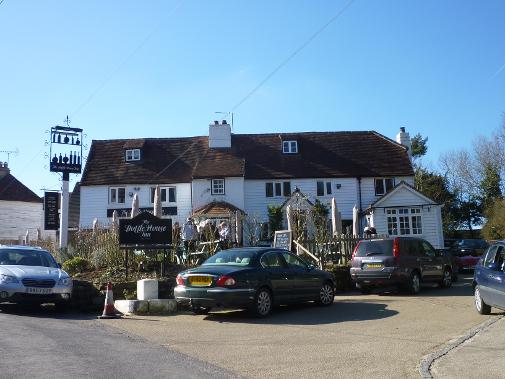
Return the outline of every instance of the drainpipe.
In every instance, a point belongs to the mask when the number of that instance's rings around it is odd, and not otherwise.
[[[359,230],[361,233],[362,227],[362,198],[361,177],[357,177],[358,185],[358,208],[359,206],[358,218]]]

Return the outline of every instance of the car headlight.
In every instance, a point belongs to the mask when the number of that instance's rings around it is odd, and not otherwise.
[[[0,274],[0,283],[3,284],[14,283],[18,283],[19,281],[13,276],[6,275],[2,274]]]
[[[67,286],[71,284],[72,282],[71,278],[69,277],[63,277],[65,278],[61,278],[58,282],[59,285]]]

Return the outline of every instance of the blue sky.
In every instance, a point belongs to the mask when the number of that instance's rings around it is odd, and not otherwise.
[[[212,120],[218,117],[214,112],[234,110],[234,133],[348,130],[374,130],[393,138],[402,125],[413,135],[418,132],[429,137],[428,163],[436,164],[441,153],[453,149],[471,146],[472,138],[479,134],[489,135],[501,124],[505,110],[505,75],[504,24],[505,1],[453,1],[355,0],[343,13],[241,105],[233,108],[273,70],[346,5],[348,1],[227,1],[223,0],[141,1],[52,1],[4,0],[0,7],[0,150],[20,150],[19,155],[10,157],[11,173],[39,194],[41,188],[60,188],[58,175],[49,173],[44,155],[49,149],[44,143],[49,128],[62,122],[68,113],[73,126],[85,129],[88,143],[93,139],[205,135]],[[8,157],[0,152],[0,161]]]

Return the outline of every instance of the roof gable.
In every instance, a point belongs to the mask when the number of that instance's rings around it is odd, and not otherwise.
[[[373,208],[393,206],[399,206],[393,202],[395,197],[402,195],[419,200],[416,205],[426,204],[424,205],[440,205],[431,199],[426,196],[404,181],[402,181],[394,187],[378,200],[371,204],[369,208]],[[408,205],[414,205],[412,204],[405,204]]]
[[[0,179],[0,200],[7,201],[31,202],[36,203],[41,203],[42,199],[38,196],[31,190],[9,173]]]

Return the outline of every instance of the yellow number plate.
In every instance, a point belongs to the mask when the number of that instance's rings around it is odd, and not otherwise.
[[[210,286],[212,282],[212,278],[209,276],[191,276],[190,275],[189,280],[190,285],[195,286]]]
[[[367,264],[367,268],[382,268],[382,264]]]

